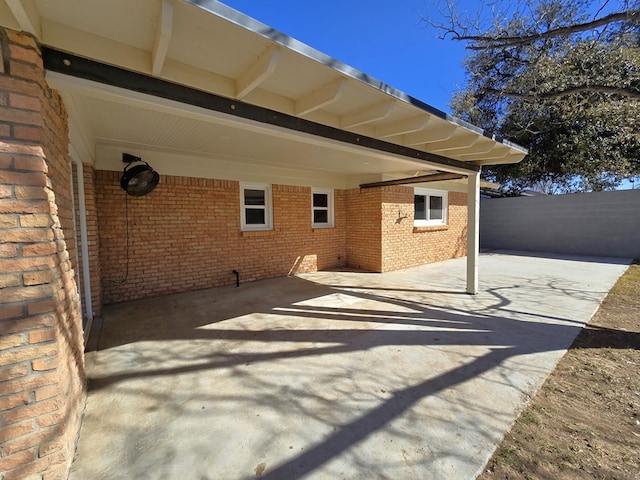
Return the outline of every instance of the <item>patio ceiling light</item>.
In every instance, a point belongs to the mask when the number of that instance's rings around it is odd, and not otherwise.
[[[120,182],[121,187],[130,195],[135,196],[142,196],[151,192],[159,184],[159,174],[150,167],[148,163],[141,160],[141,158],[127,153],[122,153],[122,161],[127,164],[124,169]]]

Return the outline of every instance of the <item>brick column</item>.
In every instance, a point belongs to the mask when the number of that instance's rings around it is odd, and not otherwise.
[[[6,480],[32,478],[66,478],[74,451],[84,399],[84,368],[80,304],[70,258],[75,255],[66,115],[60,97],[46,85],[39,46],[30,35],[0,28],[0,478]]]
[[[346,245],[347,257],[347,262],[349,266],[377,272],[383,271],[382,252],[382,201],[383,187],[364,189],[350,189],[346,193],[347,229],[347,241]]]

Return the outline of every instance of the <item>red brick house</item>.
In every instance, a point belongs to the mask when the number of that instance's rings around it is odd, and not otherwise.
[[[103,304],[336,267],[352,267],[382,272],[468,254],[467,292],[477,293],[479,174],[481,165],[518,162],[527,154],[523,149],[457,120],[214,1],[178,0],[112,1],[84,0],[1,0],[0,13],[0,478],[65,478],[73,453],[84,401],[84,339]],[[159,185],[145,196],[127,195],[121,184],[124,167],[143,166],[140,162],[124,164],[123,159],[140,158],[159,174]]]

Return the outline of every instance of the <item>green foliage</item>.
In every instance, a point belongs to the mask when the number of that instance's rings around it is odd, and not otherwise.
[[[485,177],[503,184],[505,191],[516,192],[526,188],[535,188],[550,193],[613,189],[624,179],[640,175],[640,30],[636,22],[615,22],[592,30],[541,37],[540,32],[558,31],[589,21],[587,10],[590,2],[575,0],[540,0],[532,4],[527,2],[529,9],[517,8],[512,18],[496,17],[493,26],[481,35],[476,36],[465,65],[468,75],[467,87],[455,96],[450,104],[455,114],[472,123],[497,133],[529,149],[529,154],[521,164],[490,167],[485,172]],[[514,38],[509,46],[498,43],[502,38]]]

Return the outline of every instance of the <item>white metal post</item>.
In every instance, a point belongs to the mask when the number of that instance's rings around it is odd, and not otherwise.
[[[468,174],[468,184],[467,188],[468,200],[467,239],[467,285],[466,290],[468,294],[474,295],[478,293],[478,276],[479,254],[479,227],[480,193],[480,172]]]
[[[93,320],[90,267],[89,261],[88,242],[88,237],[86,217],[86,209],[84,183],[83,164],[72,145],[69,145],[71,159],[74,161],[77,167],[77,181],[80,217],[80,244],[83,269],[83,277],[85,304],[87,316],[86,325],[83,325],[84,329],[84,340],[86,344]]]

